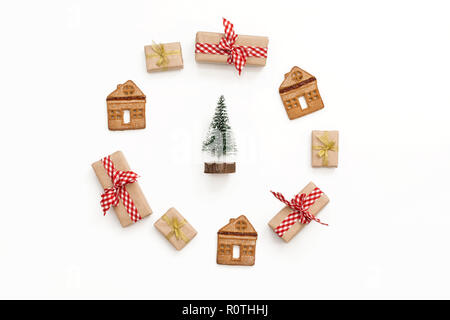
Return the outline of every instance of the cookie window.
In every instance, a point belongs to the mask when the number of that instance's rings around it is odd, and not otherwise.
[[[245,221],[237,221],[236,224],[236,229],[240,231],[242,231],[246,229],[247,227],[247,225]]]
[[[302,79],[303,75],[300,71],[297,71],[293,72],[291,76],[292,80],[297,81],[295,82],[299,82]]]

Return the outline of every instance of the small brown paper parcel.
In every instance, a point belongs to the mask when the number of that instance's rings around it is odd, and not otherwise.
[[[181,250],[183,248],[196,236],[197,232],[184,218],[175,208],[170,208],[161,218],[154,223],[155,228],[163,234],[166,238],[177,250]]]
[[[339,138],[339,131],[321,131],[313,130],[312,133],[312,167],[338,167]]]
[[[148,45],[144,47],[146,63],[147,72],[164,71],[169,70],[182,69],[184,65],[183,62],[181,46],[179,42],[174,42],[170,43],[166,43],[162,44],[153,43],[152,45]]]
[[[267,48],[269,40],[268,37],[260,36],[238,35],[237,40],[236,38],[235,46],[249,46],[262,47]],[[195,58],[197,62],[212,63],[227,64],[228,55],[217,54],[201,53],[195,52]],[[219,44],[224,35],[223,33],[205,32],[197,32],[196,37],[196,43]],[[246,61],[246,65],[261,66],[265,66],[267,58],[262,57],[248,57]]]
[[[281,223],[293,210],[286,205],[282,210],[269,221],[269,225],[273,230],[278,227]],[[313,215],[316,216],[330,200],[324,192],[319,199],[316,199],[313,205],[309,207],[308,211]],[[298,221],[290,227],[283,235],[281,238],[286,242],[288,242],[296,235],[306,226]],[[304,194],[308,195],[317,187],[312,181],[307,186],[300,191],[299,194],[306,193]],[[314,221],[310,222],[314,224]]]
[[[133,183],[125,185],[125,187],[134,203],[141,217],[144,218],[153,213],[137,181]],[[93,163],[92,166],[99,181],[103,188],[106,189],[112,187],[113,183],[111,178],[104,167],[101,160]],[[121,199],[120,199],[117,206],[113,207],[122,227],[127,227],[133,223]],[[113,163],[116,170],[127,171],[131,170],[129,165],[125,157],[121,151],[118,151],[110,155],[110,158]]]

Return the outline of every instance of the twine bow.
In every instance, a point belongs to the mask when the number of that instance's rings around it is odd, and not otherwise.
[[[308,196],[304,193],[296,195],[291,201],[287,201],[281,193],[270,191],[273,195],[291,209],[294,211],[288,215],[274,230],[281,238],[285,232],[289,230],[291,226],[297,222],[304,224],[308,224],[313,220],[323,225],[329,225],[322,222],[308,211],[308,210],[323,193],[320,189],[316,187]]]
[[[318,155],[322,160],[322,165],[327,166],[328,166],[328,160],[329,154],[328,156],[328,151],[337,151],[336,142],[334,141],[329,141],[328,133],[326,130],[322,136],[317,136],[318,140],[322,143],[322,145],[316,146],[312,146],[313,150],[319,150]]]
[[[161,217],[169,226],[172,229],[166,236],[167,239],[170,239],[174,234],[177,240],[183,240],[186,244],[190,241],[181,230],[181,227],[185,225],[187,223],[184,219],[180,222],[175,216],[171,219],[166,216]]]
[[[114,165],[112,161],[109,156],[102,159],[102,162],[108,174],[111,178],[113,186],[104,190],[104,192],[101,196],[101,206],[105,215],[111,206],[115,207],[119,205],[119,200],[121,199],[129,215],[130,219],[134,222],[136,222],[142,218],[138,212],[131,197],[126,189],[125,185],[133,183],[137,181],[138,175],[132,171],[125,171],[115,170]]]
[[[155,53],[156,54],[148,54],[147,56],[151,58],[154,57],[159,57],[158,62],[157,60],[156,64],[158,67],[167,67],[169,63],[168,55],[180,54],[179,53],[181,52],[178,50],[166,51],[166,50],[163,44],[158,44],[153,41],[153,44],[151,45],[152,49]]]

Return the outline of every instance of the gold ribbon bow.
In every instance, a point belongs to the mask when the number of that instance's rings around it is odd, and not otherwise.
[[[179,54],[181,52],[178,50],[166,51],[166,50],[163,44],[158,44],[153,41],[152,48],[152,50],[156,53],[154,54],[148,54],[147,56],[151,58],[155,57],[159,57],[159,60],[155,64],[159,67],[167,67],[169,63],[168,56],[169,55]]]
[[[328,133],[326,130],[322,136],[317,136],[318,140],[323,144],[318,146],[312,146],[313,150],[319,150],[318,155],[322,160],[322,165],[327,166],[328,166],[328,151],[337,151],[336,142],[334,141],[329,141]]]
[[[166,236],[167,239],[171,238],[174,234],[177,240],[183,240],[186,244],[190,241],[181,230],[181,227],[185,225],[187,223],[184,219],[180,221],[175,217],[171,219],[166,216],[161,217],[172,229]]]

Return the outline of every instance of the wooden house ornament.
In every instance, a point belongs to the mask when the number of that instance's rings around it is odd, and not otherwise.
[[[255,262],[255,251],[256,247],[257,233],[247,218],[243,215],[242,215],[235,219],[230,219],[229,223],[218,231],[217,258],[217,264],[232,265],[239,265],[252,266]]]
[[[295,65],[291,70],[291,71],[285,74],[283,81],[279,88],[279,92],[290,121],[291,120],[298,118],[324,108],[323,102],[320,95],[317,85],[317,81],[315,77]]]
[[[145,116],[145,111],[146,97],[133,81],[129,80],[127,82],[118,85],[116,90],[107,96],[108,129],[113,130],[121,130],[142,129],[146,127]]]

